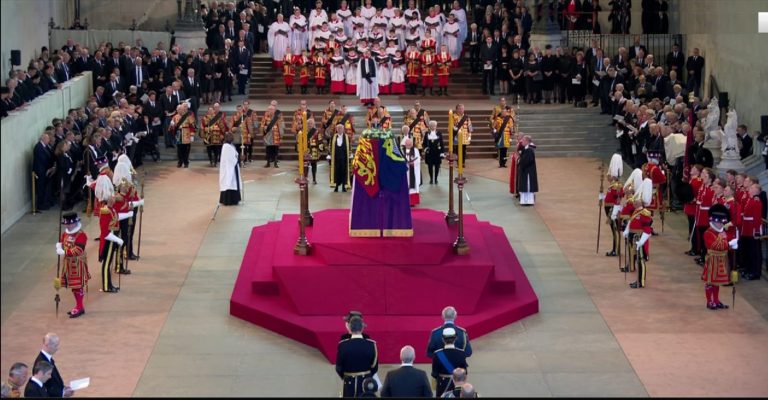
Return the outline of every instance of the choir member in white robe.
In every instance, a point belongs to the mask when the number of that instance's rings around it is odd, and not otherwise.
[[[459,43],[464,43],[467,37],[468,33],[468,28],[466,11],[461,7],[459,1],[454,1],[452,10],[450,12],[451,15],[454,15],[456,21],[459,25],[460,32],[459,39]]]
[[[394,7],[393,2],[392,0],[387,0],[385,6],[381,11],[382,16],[386,17],[389,20],[394,17],[396,8]]]
[[[359,7],[355,9],[354,14],[350,19],[350,29],[352,33],[349,35],[355,36],[358,30],[362,29],[365,35],[367,35],[367,20],[361,16],[361,10]]]
[[[225,206],[236,205],[240,202],[241,198],[242,178],[240,168],[240,156],[232,143],[234,138],[230,132],[225,135],[221,153],[219,177],[220,195],[219,203]]]
[[[376,61],[371,56],[370,51],[366,51],[358,64],[356,80],[357,80],[357,87],[356,94],[360,99],[363,104],[373,104],[374,99],[378,96],[379,87],[376,72]]]
[[[347,36],[351,36],[353,32],[351,20],[353,13],[348,7],[347,0],[342,0],[340,7],[336,12],[336,14],[342,23],[344,28],[345,34]]]
[[[433,7],[428,16],[424,19],[424,23],[425,29],[429,29],[431,33],[432,38],[436,39],[436,48],[440,48],[442,41],[442,23],[440,18],[435,12]]]
[[[345,90],[347,95],[353,95],[357,93],[357,73],[359,58],[355,49],[351,49],[345,58]]]
[[[309,44],[308,39],[309,38],[308,31],[308,22],[306,17],[301,14],[299,9],[295,6],[294,10],[294,14],[290,17],[289,22],[292,31],[291,46],[294,52],[303,52],[303,50],[307,49]]]
[[[332,12],[330,15],[328,23],[329,30],[334,34],[335,34],[340,30],[344,33],[345,26],[341,19],[339,18],[337,14]],[[344,34],[345,36],[346,38],[346,34]],[[342,43],[344,42],[340,42],[338,43]]]
[[[317,8],[312,10],[309,15],[309,43],[314,43],[314,39],[316,35],[320,30],[322,26],[323,22],[328,22],[328,16],[326,12],[322,7],[322,2],[317,2]]]
[[[376,8],[372,6],[372,0],[366,0],[364,5],[361,9],[361,16],[367,21],[365,26],[368,31],[372,26],[371,21],[376,14]]]
[[[406,163],[408,167],[407,175],[407,179],[409,191],[409,202],[411,207],[418,205],[420,202],[420,198],[419,191],[421,183],[421,166],[420,168],[421,159],[419,151],[414,145],[411,137],[405,137],[404,142]]]
[[[269,52],[272,58],[274,67],[278,68],[282,68],[282,63],[286,53],[290,45],[292,32],[288,23],[285,22],[282,14],[277,14],[277,21],[271,24],[267,33]]]
[[[408,22],[415,20],[421,21],[422,19],[420,9],[416,8],[414,0],[408,0],[408,7],[403,13],[406,20]]]
[[[390,29],[394,29],[396,34],[399,39],[397,43],[398,47],[401,51],[405,49],[405,35],[407,23],[405,18],[399,9],[395,9],[395,16],[390,19]]]
[[[368,34],[365,28],[358,26],[355,30],[353,37],[354,40],[358,45],[363,42],[367,42],[368,38]]]
[[[382,52],[382,54],[376,57],[377,67],[377,79],[379,87],[379,94],[390,94],[391,73],[390,72],[390,57],[386,53]]]
[[[335,48],[333,57],[330,60],[331,67],[330,68],[331,82],[330,91],[334,94],[345,94],[345,75],[344,58],[341,54],[341,48]]]
[[[389,19],[385,17],[381,14],[381,9],[376,14],[371,20],[371,24],[370,29],[371,30],[375,27],[382,33],[386,32],[389,25]]]
[[[443,33],[442,44],[447,45],[448,51],[453,61],[452,66],[457,68],[459,65],[459,57],[461,56],[462,42],[459,40],[460,32],[459,24],[455,20],[453,14],[449,16],[449,21],[443,28]]]

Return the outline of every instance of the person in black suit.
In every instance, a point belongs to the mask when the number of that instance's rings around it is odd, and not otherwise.
[[[749,135],[747,126],[743,124],[739,124],[737,128],[737,134],[738,140],[740,147],[739,153],[742,160],[752,155],[753,151],[753,138]]]
[[[165,134],[164,135],[165,147],[168,148],[174,147],[172,135],[168,131],[168,125],[172,116],[175,112],[178,103],[175,98],[173,89],[171,86],[167,86],[164,93],[160,96],[158,103],[163,113],[162,122],[163,120],[162,130]]]
[[[42,134],[39,141],[35,146],[33,152],[33,170],[36,176],[36,210],[46,210],[55,203],[51,189],[51,183],[56,171],[53,153],[50,147],[51,137],[47,132]]]
[[[700,56],[699,48],[694,48],[691,56],[689,56],[686,63],[686,67],[688,72],[688,90],[693,92],[698,98],[701,84],[702,84],[703,79],[702,75],[705,64],[704,58]]]
[[[24,397],[29,398],[39,398],[56,397],[49,394],[45,386],[46,383],[52,378],[53,366],[49,363],[45,361],[37,361],[33,368],[33,375],[29,380],[24,391]]]
[[[211,40],[211,49],[217,51],[223,50],[225,47],[225,40],[227,39],[226,28],[224,25],[218,25],[218,32],[212,35]]]
[[[141,87],[142,82],[149,79],[150,76],[148,72],[147,67],[143,66],[143,61],[141,57],[137,57],[135,60],[135,66],[128,78],[129,85],[134,85],[137,89],[137,96],[141,97],[143,94]]]
[[[15,104],[14,104],[10,98],[10,91],[8,87],[3,86],[0,90],[0,118],[8,117],[8,112],[16,108]]]
[[[107,59],[106,63],[106,67],[108,72],[112,72],[115,68],[120,69],[121,65],[120,52],[118,49],[113,49],[112,52],[111,58]]]
[[[183,91],[187,96],[190,100],[190,109],[196,116],[199,105],[200,91],[200,83],[196,76],[196,70],[190,67],[187,71],[187,75],[182,82],[183,82]]]
[[[335,370],[337,374],[343,381],[343,397],[355,397],[363,392],[362,387],[362,383],[364,379],[375,375],[378,371],[378,354],[376,342],[370,339],[364,338],[362,334],[364,325],[362,319],[358,317],[352,317],[348,324],[351,337],[340,341],[338,345]]]
[[[381,397],[423,397],[427,398],[432,397],[432,390],[426,372],[413,367],[413,363],[415,358],[415,349],[411,346],[404,346],[400,351],[401,367],[387,373],[382,389]]]
[[[98,107],[101,108],[105,107],[108,104],[107,99],[104,93],[106,89],[102,86],[98,86],[95,91],[94,94],[95,100]]]
[[[44,336],[43,347],[35,361],[35,366],[42,361],[48,363],[53,367],[50,379],[43,383],[50,397],[70,397],[75,393],[69,386],[65,386],[62,378],[53,358],[53,357],[59,348],[60,342],[60,338],[54,333],[49,333]]]
[[[499,50],[497,46],[493,42],[493,38],[489,36],[490,37],[486,37],[485,43],[480,50],[480,58],[482,62],[483,74],[483,94],[489,95],[494,95],[494,88],[495,84],[494,75],[494,68]]]
[[[238,84],[238,94],[243,95],[245,94],[245,88],[250,76],[251,70],[251,65],[252,53],[245,45],[244,41],[239,40],[237,49],[234,50],[234,58],[237,65],[236,71]]]
[[[642,43],[641,45],[641,39],[640,35],[636,35],[634,39],[634,43],[629,49],[629,59],[636,59],[640,51],[641,49],[642,51],[643,56],[644,55],[648,54],[646,46],[645,47]]]
[[[668,71],[676,71],[680,77],[683,78],[680,74],[683,69],[685,63],[685,59],[683,54],[680,50],[680,45],[676,43],[672,45],[672,50],[668,54],[666,58],[666,65]]]
[[[478,26],[475,22],[470,25],[470,30],[467,34],[468,45],[470,53],[470,63],[471,73],[476,74],[480,69],[480,49],[482,45],[482,33],[478,30]]]
[[[73,77],[73,72],[71,68],[68,64],[69,56],[62,53],[62,58],[57,64],[55,74],[57,81],[61,83],[65,82],[69,80]]]

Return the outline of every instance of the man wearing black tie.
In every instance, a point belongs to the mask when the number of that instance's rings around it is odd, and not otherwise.
[[[672,47],[672,51],[668,53],[666,60],[667,68],[668,71],[675,71],[681,79],[682,78],[681,74],[683,70],[685,62],[684,55],[680,50],[679,46],[676,42]]]
[[[470,64],[471,70],[473,74],[479,72],[480,68],[480,53],[482,34],[478,31],[478,27],[476,23],[472,23],[470,27],[470,31],[468,34],[470,54]]]
[[[137,96],[140,97],[144,94],[141,88],[142,81],[143,82],[149,78],[149,75],[146,67],[142,65],[143,61],[141,57],[136,57],[135,62],[135,66],[131,74],[129,81],[131,85],[135,85],[137,89]]]
[[[61,83],[65,82],[72,78],[72,72],[67,62],[69,59],[69,55],[63,55],[67,53],[62,53],[62,59],[60,65],[56,68],[56,72],[55,76],[57,81]]]
[[[192,112],[196,114],[199,106],[200,89],[200,85],[198,81],[195,76],[195,71],[192,67],[187,70],[187,75],[183,81],[183,90],[190,100],[190,108]]]
[[[494,78],[494,67],[498,52],[498,47],[493,42],[493,38],[487,36],[486,42],[482,47],[480,51],[481,60],[483,63],[483,94],[487,94],[494,95],[494,87],[495,83]]]
[[[240,40],[238,43],[238,47],[235,51],[234,57],[237,62],[237,67],[238,94],[243,95],[245,94],[245,88],[251,72],[251,59],[252,57],[251,52],[245,45],[244,41]]]
[[[75,393],[69,386],[65,386],[62,378],[58,370],[53,357],[59,348],[60,342],[59,336],[54,333],[49,333],[44,336],[43,347],[35,361],[35,368],[37,368],[38,363],[42,361],[47,363],[53,366],[50,379],[46,382],[44,382],[44,386],[47,392],[50,397],[70,397]]]
[[[227,23],[226,32],[226,39],[231,39],[229,40],[235,41],[237,38],[237,30],[235,29],[235,25],[233,20],[229,20]]]
[[[699,96],[699,90],[702,83],[702,75],[705,62],[704,58],[700,56],[698,48],[694,48],[693,53],[687,60],[686,65],[688,72],[688,91],[694,91],[696,96]]]
[[[105,90],[106,89],[102,86],[98,86],[95,91],[94,94],[97,105],[97,106],[101,108],[106,106],[108,103],[106,98],[104,94]]]
[[[56,397],[49,394],[44,385],[52,378],[53,366],[49,363],[45,361],[38,361],[33,368],[33,374],[27,383],[24,390],[24,398],[39,398]]]
[[[108,105],[112,99],[116,91],[117,92],[124,92],[124,89],[118,80],[117,81],[118,76],[113,72],[110,76],[110,80],[105,89],[105,101]]]

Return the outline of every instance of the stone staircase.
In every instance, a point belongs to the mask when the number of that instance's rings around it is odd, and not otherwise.
[[[520,132],[530,135],[537,146],[537,157],[607,157],[616,149],[618,144],[614,136],[614,129],[608,125],[610,119],[599,114],[598,108],[576,109],[568,105],[524,105],[518,111],[520,118]],[[474,126],[472,142],[468,150],[468,159],[492,158],[496,152],[488,121],[490,113],[489,108],[480,110],[466,110]],[[286,123],[286,133],[283,137],[280,152],[280,160],[292,160],[298,158],[295,149],[295,135],[290,131],[290,123],[293,113],[293,109],[283,109]],[[201,141],[193,142],[190,159],[196,161],[208,160],[205,148]],[[425,105],[431,119],[436,120],[440,130],[446,133],[447,113],[430,110],[429,105]],[[365,127],[365,110],[357,106],[352,113],[358,135]],[[404,114],[401,107],[390,107],[394,129],[403,126]],[[265,148],[262,142],[257,140],[253,149],[254,159],[265,160]],[[161,149],[162,160],[176,160],[176,154],[174,149]],[[320,126],[321,111],[313,108],[317,126]],[[469,108],[475,102],[464,102]],[[487,101],[477,105],[488,105]],[[264,110],[257,110],[260,114]]]

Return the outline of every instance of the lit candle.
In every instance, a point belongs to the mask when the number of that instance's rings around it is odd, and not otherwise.
[[[449,110],[448,121],[448,130],[449,142],[448,146],[449,150],[449,155],[452,154],[453,150],[453,129],[454,123],[453,110]]]

